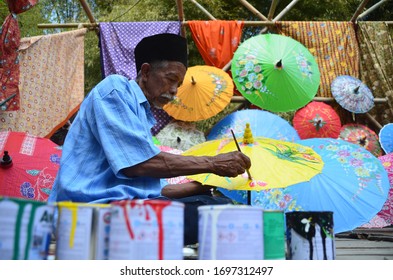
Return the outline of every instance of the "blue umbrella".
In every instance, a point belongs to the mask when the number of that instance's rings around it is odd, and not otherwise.
[[[257,192],[252,192],[252,203],[267,209],[283,210],[287,212],[296,211],[333,211],[334,232],[338,233],[351,230],[368,222],[379,212],[387,199],[390,186],[387,173],[382,164],[376,157],[359,145],[353,144],[340,139],[324,138],[313,138],[297,141],[297,143],[312,147],[322,158],[324,162],[322,173],[316,175],[307,182],[301,183],[284,188]]]
[[[384,125],[381,129],[379,133],[379,141],[381,145],[382,148],[386,154],[392,153],[393,151],[393,123],[389,123],[389,124]]]
[[[254,137],[265,137],[285,141],[292,141],[301,140],[296,130],[289,122],[277,115],[260,109],[247,109],[245,110],[236,111],[226,116],[213,126],[211,130],[207,136],[207,140],[213,140],[223,138],[232,138],[231,129],[233,130],[237,139],[242,139],[246,124],[249,123]]]
[[[260,109],[247,109],[245,110],[236,111],[226,116],[213,126],[211,130],[207,136],[207,140],[213,140],[223,138],[232,138],[231,129],[233,131],[237,139],[242,139],[247,122],[249,123],[253,136],[256,137],[260,136],[284,141],[289,141],[293,142],[300,139],[300,138],[296,130],[289,122],[277,115]],[[247,200],[249,195],[247,191],[235,190],[230,190],[223,188],[217,188],[221,193],[235,201],[244,204],[248,204]]]

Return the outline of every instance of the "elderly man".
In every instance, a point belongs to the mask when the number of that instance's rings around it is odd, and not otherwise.
[[[208,188],[195,181],[178,185],[165,185],[163,178],[167,178],[202,173],[214,173],[221,176],[234,177],[245,172],[251,165],[249,158],[243,154],[236,151],[215,156],[184,156],[162,152],[153,144],[151,129],[155,122],[151,109],[152,106],[161,108],[175,97],[178,87],[182,84],[187,68],[187,43],[184,37],[172,34],[160,34],[142,39],[135,49],[135,58],[138,75],[135,82],[119,75],[110,75],[96,85],[82,103],[79,112],[71,126],[64,143],[60,168],[48,201],[66,201],[93,203],[108,203],[119,200],[140,199],[170,199],[185,203],[185,244],[197,244],[198,205],[231,203],[227,198],[210,196]]]

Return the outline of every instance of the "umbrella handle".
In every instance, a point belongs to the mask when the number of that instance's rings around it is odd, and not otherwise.
[[[8,153],[8,151],[4,151],[4,154],[1,160],[0,164],[1,168],[2,168],[6,169],[11,167],[13,164],[12,159]]]

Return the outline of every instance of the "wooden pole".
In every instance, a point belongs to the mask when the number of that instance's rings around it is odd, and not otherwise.
[[[370,0],[363,0],[361,4],[358,7],[350,21],[353,23],[355,23],[358,17],[361,13],[362,11],[369,1]]]
[[[249,3],[245,0],[239,0],[240,3],[241,1],[241,5],[242,4],[250,11],[256,16],[262,20],[267,21],[268,21],[268,18],[266,17],[261,13],[254,7]]]
[[[216,18],[212,15],[201,5],[195,0],[189,0],[193,3],[203,12],[212,20],[216,20]]]
[[[95,23],[96,21],[89,6],[85,0],[79,0],[88,18],[91,23]]]
[[[273,19],[273,22],[280,20],[297,2],[299,2],[299,0],[293,0]],[[266,26],[265,28],[260,31],[259,34],[261,34],[265,33],[268,29]]]
[[[367,15],[372,12],[377,8],[389,0],[382,0],[380,1],[359,15],[357,20],[360,20]]]
[[[369,120],[376,126],[380,129],[382,128],[382,126],[372,115],[367,112],[366,115]]]
[[[293,8],[293,6],[294,6],[301,0],[293,0],[275,17],[273,21],[277,21],[281,19],[285,14]]]
[[[314,96],[313,101],[324,102],[335,102],[335,99],[331,97],[315,97]],[[239,103],[246,101],[246,99],[242,96],[233,96],[230,102]],[[386,98],[374,98],[374,103],[377,104],[383,104],[388,102],[388,99]]]
[[[272,20],[273,17],[277,6],[279,2],[279,0],[273,0],[270,7],[268,15],[268,20]]]
[[[184,20],[184,13],[183,4],[182,0],[176,0],[177,7],[178,13],[178,18],[180,22],[183,22]],[[186,36],[186,32],[185,27],[183,24],[181,30],[181,34],[184,38]]]
[[[94,28],[99,26],[99,23],[64,23],[60,24],[37,24],[37,27],[42,29],[49,28],[76,28],[80,26]],[[244,26],[273,26],[275,22],[267,21],[244,21]],[[181,24],[185,26],[189,25],[187,21],[183,21]]]
[[[77,28],[81,26],[83,27],[90,28],[95,28],[99,26],[99,24],[97,23],[62,23],[60,24],[37,24],[37,27],[42,29],[51,28]]]

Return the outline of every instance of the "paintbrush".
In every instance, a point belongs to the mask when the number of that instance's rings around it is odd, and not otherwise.
[[[231,128],[231,132],[236,145],[239,152],[242,152],[236,138],[234,133],[232,129]],[[249,169],[246,169],[247,175],[248,173],[249,180],[252,180],[252,177],[250,173]]]

